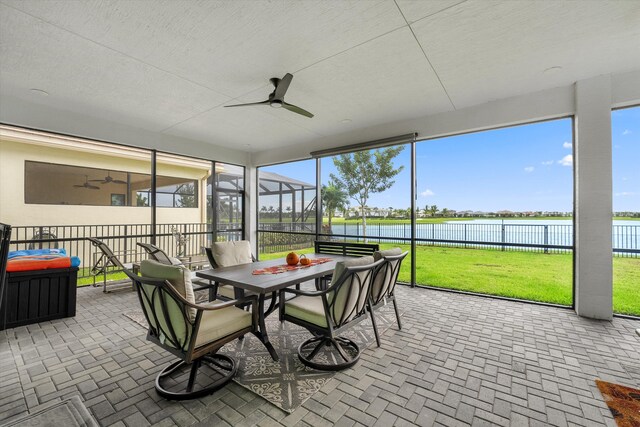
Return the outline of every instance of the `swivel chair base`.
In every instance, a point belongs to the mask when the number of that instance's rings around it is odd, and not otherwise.
[[[360,354],[360,350],[357,344],[351,340],[341,337],[337,337],[333,338],[325,336],[316,336],[301,343],[298,349],[298,357],[303,364],[314,369],[328,371],[337,371],[351,367],[359,360]],[[338,353],[333,355],[336,363],[325,363],[313,361],[313,360],[324,346],[334,348]],[[310,352],[307,351],[309,347],[315,345]],[[348,354],[353,352],[353,355]]]
[[[161,371],[156,379],[155,386],[157,393],[162,397],[171,400],[186,400],[199,398],[211,394],[224,386],[232,380],[237,370],[237,365],[235,360],[225,355],[217,354],[210,354],[202,357],[192,362],[189,369],[189,364],[181,360],[171,364]],[[205,386],[199,386],[195,381],[199,368],[205,363],[210,368],[217,373],[219,377]],[[190,369],[188,382],[185,391],[172,390],[177,387],[175,377],[182,376]],[[174,383],[170,391],[167,383]]]

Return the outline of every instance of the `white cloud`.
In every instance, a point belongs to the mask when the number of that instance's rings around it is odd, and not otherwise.
[[[563,144],[563,148],[567,149],[571,149],[572,147],[572,143],[567,141],[566,140]]]
[[[425,197],[434,196],[435,194],[431,189],[427,189],[419,194],[423,197]]]
[[[632,133],[632,131],[628,129],[625,129],[622,133],[622,135],[627,135]]]
[[[622,196],[633,196],[640,195],[640,193],[636,192],[619,192],[621,193],[616,193],[613,195],[617,197]]]
[[[573,162],[573,156],[571,154],[564,156],[560,161],[559,159],[558,163],[564,166],[572,166]]]
[[[535,168],[532,166],[527,166],[529,167],[525,167],[524,170],[526,173],[530,173],[534,171]]]
[[[553,164],[555,162],[552,160],[547,160],[549,161],[544,161],[540,163],[543,165],[548,166]]]

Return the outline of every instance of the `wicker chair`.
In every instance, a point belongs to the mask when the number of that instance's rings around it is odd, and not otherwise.
[[[370,306],[370,289],[373,276],[384,260],[375,261],[371,255],[337,263],[333,276],[334,280],[327,289],[318,291],[307,291],[288,288],[280,291],[280,320],[292,322],[309,330],[314,336],[301,344],[298,349],[298,356],[302,363],[314,369],[335,371],[347,368],[355,364],[360,357],[360,349],[355,342],[339,335],[354,324],[365,319],[367,310]],[[331,346],[336,351],[325,362],[314,359],[325,346]],[[295,298],[285,299],[286,293],[294,294]]]
[[[383,306],[388,302],[393,302],[398,328],[401,329],[401,322],[394,291],[396,286],[397,280],[401,265],[408,252],[403,252],[399,247],[382,251],[376,251],[373,256],[375,260],[384,260],[383,264],[376,272],[373,278],[371,290],[371,296],[372,312]],[[377,328],[374,329],[377,345],[380,346],[380,340]]]
[[[157,377],[155,383],[156,392],[165,399],[182,400],[198,398],[212,393],[227,384],[235,374],[237,369],[236,362],[228,356],[216,353],[225,344],[248,333],[258,332],[257,300],[254,296],[215,304],[196,305],[191,287],[189,270],[182,266],[165,265],[153,260],[141,261],[141,276],[134,275],[130,270],[124,270],[134,282],[141,306],[149,326],[147,339],[181,359],[163,369]],[[244,304],[251,304],[254,309],[250,312],[235,307]],[[205,368],[207,372],[206,378],[203,378]],[[197,380],[199,372],[201,380]]]

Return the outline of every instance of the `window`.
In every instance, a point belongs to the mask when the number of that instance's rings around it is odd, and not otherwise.
[[[30,161],[25,161],[25,189],[24,196],[26,204],[84,205],[97,206],[148,206],[149,195],[142,193],[137,189],[150,184],[150,174],[112,169],[105,169]],[[148,161],[141,161],[139,167],[148,170]]]
[[[613,262],[613,308],[615,313],[640,316],[640,253],[640,171],[638,167],[640,160],[640,106],[612,111],[612,134],[613,210],[614,214],[612,228],[614,257]]]
[[[212,201],[211,207],[208,211],[208,216],[207,220],[209,224],[215,223],[216,234],[215,239],[219,241],[240,240],[244,238],[244,196],[245,168],[240,166],[215,162],[215,173],[213,176],[213,183],[209,180],[207,187],[208,200]]]
[[[313,243],[315,239],[316,227],[316,160],[306,160],[258,168],[258,251],[262,260],[266,257],[277,257],[294,250],[301,252],[313,252]]]
[[[417,284],[572,306],[573,194],[572,119],[562,119],[467,134],[419,142],[416,147],[418,220],[416,229],[417,245]]]

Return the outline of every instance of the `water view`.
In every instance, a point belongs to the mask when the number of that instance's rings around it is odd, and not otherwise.
[[[487,243],[501,245],[506,244],[521,245],[525,248],[529,245],[559,250],[569,250],[573,243],[573,223],[571,219],[563,220],[504,220],[476,219],[465,221],[448,221],[441,223],[426,223],[418,221],[416,225],[416,239],[421,243],[432,241],[456,244],[467,242],[477,244]],[[378,222],[368,221],[366,233],[369,239],[374,240],[379,237],[383,241],[403,241],[411,238],[411,224],[404,222],[393,223],[385,222]],[[612,227],[614,249],[640,249],[640,221],[628,220],[614,220]],[[331,231],[334,235],[363,236],[363,227],[361,223],[351,223],[346,222],[332,225]]]

